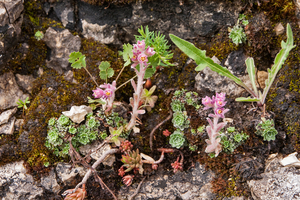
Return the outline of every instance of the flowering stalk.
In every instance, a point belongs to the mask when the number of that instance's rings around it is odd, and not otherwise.
[[[100,98],[105,100],[106,102],[106,108],[105,112],[109,112],[112,108],[113,102],[115,97],[116,85],[116,81],[113,81],[112,84],[106,84],[100,85],[100,87],[95,90],[93,90],[93,96],[96,98]],[[106,90],[103,90],[104,88]],[[103,89],[101,89],[102,87]]]
[[[152,47],[148,47],[145,51],[145,42],[146,41],[142,40],[133,45],[133,57],[130,59],[134,62],[131,66],[134,70],[136,72],[138,79],[136,84],[132,78],[131,83],[134,89],[133,100],[131,97],[130,102],[130,103],[133,109],[132,110],[132,114],[131,119],[126,128],[128,130],[132,129],[136,124],[136,119],[139,113],[140,114],[144,114],[146,110],[141,110],[139,109],[140,105],[142,90],[143,90],[144,78],[148,65],[148,57],[154,56],[155,52]],[[139,69],[137,69],[137,66],[139,66]]]
[[[224,128],[227,123],[226,122],[218,123],[219,118],[224,118],[224,114],[230,110],[222,108],[226,105],[225,98],[226,93],[219,93],[221,94],[216,93],[216,95],[211,98],[207,96],[206,97],[202,99],[202,104],[205,106],[204,109],[205,110],[212,108],[213,108],[214,112],[214,114],[208,114],[210,115],[208,116],[213,118],[213,123],[210,118],[207,118],[207,122],[208,121],[210,126],[207,126],[206,129],[209,137],[210,138],[205,140],[208,145],[205,150],[206,153],[215,153],[216,158],[222,149],[220,142],[221,140],[218,136],[220,135],[219,132],[222,128]]]

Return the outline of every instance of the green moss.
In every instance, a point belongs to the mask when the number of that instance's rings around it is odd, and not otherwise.
[[[135,3],[138,1],[136,0],[81,0],[92,5],[99,5],[97,6],[108,5],[112,4],[119,5],[126,4]],[[142,0],[142,2],[148,2],[153,0]]]

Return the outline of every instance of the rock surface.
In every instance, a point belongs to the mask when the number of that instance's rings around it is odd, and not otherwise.
[[[41,177],[41,185],[46,189],[50,191],[50,192],[57,193],[59,192],[61,188],[59,184],[57,183],[56,176],[54,170],[51,170],[48,176],[45,176]]]
[[[210,200],[215,198],[215,194],[211,193],[211,186],[210,182],[215,175],[211,172],[205,170],[203,165],[200,165],[197,163],[195,168],[190,170],[186,172],[179,172],[174,175],[173,173],[169,174],[163,174],[158,171],[156,175],[151,176],[150,178],[145,180],[140,189],[140,191],[135,198],[136,200],[147,199],[164,199],[173,200],[180,199],[187,200],[191,199],[196,200]],[[119,199],[125,199],[134,193],[139,183],[135,183],[130,187],[123,186],[120,191],[119,195]]]
[[[280,155],[272,159],[267,160],[266,165],[265,172],[260,176],[264,177],[260,180],[252,180],[247,182],[251,190],[252,196],[255,200],[263,200],[267,199],[278,200],[286,199],[295,200],[300,198],[300,170],[293,167],[282,167],[279,161],[283,158]]]
[[[15,117],[11,117],[13,118],[10,118],[8,122],[0,126],[0,134],[3,134],[12,135],[14,131],[15,123],[16,118]]]
[[[9,119],[10,119],[12,115],[16,113],[17,109],[18,108],[15,108],[8,110],[1,113],[0,116],[0,125],[7,123]]]
[[[0,69],[4,68],[6,63],[10,58],[13,53],[14,49],[15,45],[16,46],[21,33],[21,27],[23,20],[23,15],[21,14],[24,8],[22,0],[0,0]]]
[[[70,32],[69,30],[56,30],[50,27],[51,28],[48,28],[45,34],[44,40],[47,45],[51,50],[51,54],[50,61],[47,61],[47,67],[55,69],[58,73],[62,74],[64,72],[68,71],[67,67],[69,66],[69,61],[68,61],[70,53],[74,52],[75,51],[79,51],[79,50],[81,46],[81,39],[77,36],[73,36]]]
[[[82,167],[75,167],[70,170],[71,166],[70,164],[64,163],[58,163],[56,167],[56,172],[58,177],[65,185],[69,184],[74,180],[77,175],[84,176],[87,170]]]
[[[6,109],[12,107],[17,106],[17,103],[16,103],[20,98],[23,102],[29,96],[28,94],[24,94],[22,90],[18,86],[14,76],[13,73],[9,72],[10,73],[6,73],[1,76],[0,77],[0,110],[2,109]]]
[[[21,162],[17,162],[5,165],[1,167],[0,168],[0,189],[1,191],[0,196],[2,200],[19,200],[17,199],[35,200],[42,196],[43,192],[44,192],[42,188],[37,186],[32,176],[28,174],[26,174],[26,170],[24,166],[23,165],[23,161],[19,161]]]

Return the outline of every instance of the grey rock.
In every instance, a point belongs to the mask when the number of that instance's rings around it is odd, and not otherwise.
[[[108,150],[111,149],[111,146],[108,144],[105,145],[97,151],[96,152],[97,147],[102,143],[99,141],[98,141],[91,144],[90,144],[82,146],[79,149],[81,154],[82,153],[84,155],[88,154],[90,151],[93,152],[90,156],[94,159],[97,160]],[[114,162],[115,162],[115,156],[116,155],[112,154],[108,156],[107,156],[102,163],[103,164],[112,167]]]
[[[274,29],[276,33],[276,35],[280,35],[284,33],[285,32],[285,28],[283,27],[282,23],[277,23],[275,27],[274,28]]]
[[[22,0],[0,0],[0,69],[5,66],[6,62],[10,59],[15,47],[18,43],[18,40],[20,36],[21,32],[21,27],[23,20],[23,15],[21,14],[23,10],[23,4]]]
[[[16,74],[16,80],[19,86],[25,90],[30,93],[32,92],[33,82],[35,80],[32,75],[24,75]]]
[[[15,117],[11,117],[13,118],[10,118],[8,122],[0,126],[0,134],[3,134],[12,135],[14,131],[14,126],[16,118]]]
[[[97,24],[88,23],[86,20],[82,20],[82,24],[83,34],[85,38],[92,38],[104,44],[107,44],[116,43],[116,27],[107,25],[106,24],[102,26],[101,26]]]
[[[48,176],[42,177],[41,178],[41,185],[46,189],[52,192],[57,194],[61,189],[59,184],[58,184],[56,180],[56,176],[54,170],[51,170]]]
[[[299,174],[300,170],[293,167],[281,167],[280,160],[282,159],[282,155],[278,155],[277,157],[270,159],[266,161],[266,165],[265,172],[260,176],[264,177],[260,180],[251,180],[247,182],[251,190],[252,197],[256,200],[262,200],[269,199],[276,200],[287,199],[294,200],[299,199],[300,193],[300,176]]]
[[[56,172],[59,179],[66,185],[70,184],[75,178],[78,175],[83,177],[87,171],[82,167],[75,167],[70,170],[71,166],[70,164],[66,163],[58,163],[56,167]]]
[[[2,2],[0,2],[0,26],[4,26],[9,23],[9,19],[8,15],[6,11],[5,4]]]
[[[64,0],[62,1],[56,1],[51,5],[56,15],[62,23],[64,27],[70,29],[74,29],[75,27],[75,23],[74,6],[71,2],[70,0]]]
[[[8,108],[17,106],[17,103],[16,103],[20,98],[23,102],[29,96],[28,94],[24,94],[22,90],[20,90],[19,86],[18,86],[14,76],[13,73],[9,72],[10,73],[6,73],[1,76],[0,77],[0,109],[6,109]]]
[[[26,174],[26,170],[23,164],[24,160],[19,162],[11,163],[0,167],[0,184],[1,192],[0,196],[2,197],[2,200],[21,200],[25,199],[28,200],[33,200],[37,199],[41,197],[43,193],[43,188],[37,187],[35,182],[32,176],[28,174]]]
[[[140,189],[140,192],[136,195],[135,199],[144,199],[142,200],[151,199],[163,199],[161,200],[177,199],[190,200],[188,199],[199,200],[210,200],[215,198],[215,194],[212,193],[211,188],[211,184],[210,182],[214,176],[212,172],[204,170],[204,166],[197,164],[195,168],[190,170],[187,172],[179,172],[174,175],[163,174],[158,170],[156,174],[145,180]],[[136,183],[129,187],[123,186],[118,195],[120,199],[125,199],[134,193],[139,183]]]
[[[219,75],[218,73],[213,71],[208,67],[207,67],[201,71],[196,75],[195,80],[196,80],[195,85],[196,90],[200,90],[204,88],[208,89],[212,92],[224,92],[229,95],[240,95],[244,90],[245,89],[235,84],[235,82],[228,78],[224,76]],[[233,74],[242,80],[248,87],[252,88],[251,83],[251,82],[247,73],[246,72],[246,67],[245,63],[246,57],[241,51],[238,51],[230,53],[224,65],[227,66],[228,70]]]
[[[11,24],[14,23],[17,18],[19,18],[19,17],[22,12],[24,8],[22,0],[1,0],[2,3],[3,1],[8,15],[9,17],[9,21]]]
[[[14,108],[9,110],[8,110],[1,113],[0,116],[0,125],[1,125],[8,122],[8,121],[11,117],[12,115],[16,113],[17,109],[18,108]]]
[[[70,53],[74,52],[75,51],[79,51],[79,50],[81,46],[81,41],[79,37],[80,36],[73,36],[70,32],[69,30],[56,30],[50,27],[51,28],[48,28],[45,34],[44,40],[47,45],[51,50],[51,54],[50,61],[47,61],[47,67],[55,69],[57,72],[62,74],[63,72],[67,71],[67,67],[69,66],[69,61],[68,61]]]

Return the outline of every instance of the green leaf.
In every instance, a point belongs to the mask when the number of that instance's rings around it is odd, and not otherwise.
[[[247,58],[245,62],[247,67],[247,71],[252,85],[253,90],[254,88],[254,92],[256,95],[257,98],[258,96],[258,92],[255,81],[256,81],[255,69],[254,60],[253,58]]]
[[[214,63],[214,61],[210,58],[205,56],[206,52],[204,49],[203,51],[197,48],[192,44],[174,35],[170,34],[171,41],[172,40],[175,44],[175,45],[196,62],[197,66],[195,70],[200,71],[204,69],[205,67],[209,67],[211,70],[216,72],[223,76],[225,76],[236,82],[239,85],[243,87],[249,92],[252,94],[254,93],[238,78],[231,73],[227,68],[223,67],[218,64]]]
[[[99,69],[102,71],[104,71],[110,67],[110,63],[106,61],[105,61],[101,62],[101,64],[99,65]]]
[[[131,62],[131,58],[133,57],[132,46],[131,44],[124,44],[123,47],[123,52],[119,52],[121,56],[122,54],[123,58],[123,59],[125,62],[124,66],[128,66]]]
[[[289,54],[289,52],[297,45],[294,45],[293,34],[291,27],[288,23],[287,25],[287,40],[286,42],[282,41],[281,44],[282,48],[278,54],[276,56],[274,61],[274,65],[272,66],[271,70],[268,70],[268,78],[265,82],[265,86],[261,99],[261,103],[264,104],[265,99],[270,88],[275,79],[276,76],[278,72],[281,68],[283,64],[287,58]]]
[[[69,56],[69,60],[67,60],[71,63],[73,63],[79,60],[79,59],[82,55],[82,53],[80,52],[72,52]]]
[[[152,77],[156,70],[155,68],[149,67],[151,68],[147,68],[145,74],[144,79],[148,79],[148,78]]]
[[[261,99],[255,98],[247,97],[249,98],[242,97],[238,97],[240,98],[236,98],[235,101],[242,102],[259,102],[260,100]]]
[[[106,71],[100,71],[99,75],[102,80],[106,80],[107,76],[107,75]]]
[[[107,71],[107,77],[110,78],[114,75],[114,70],[112,68],[108,68]]]

